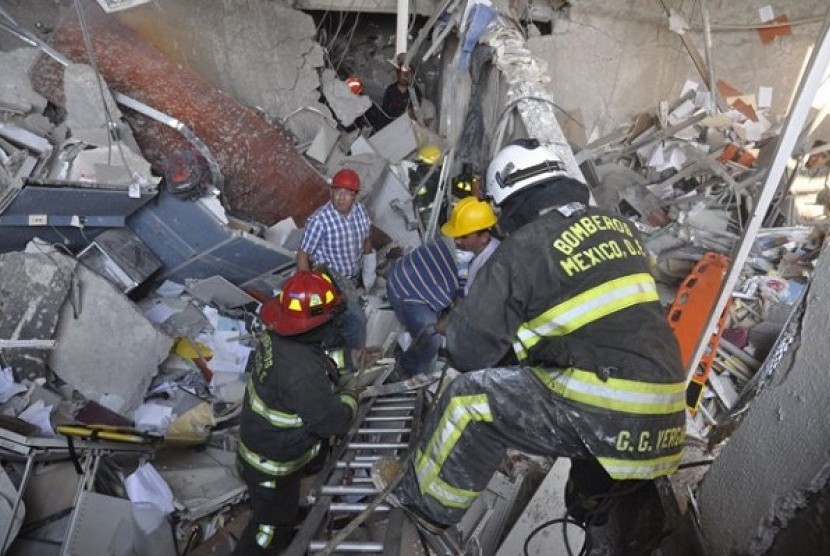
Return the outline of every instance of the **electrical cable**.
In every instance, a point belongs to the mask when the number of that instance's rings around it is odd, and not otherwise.
[[[651,481],[636,481],[631,485],[624,485],[625,481],[617,481],[607,492],[586,497],[584,501],[576,500],[568,506],[563,517],[549,520],[536,527],[525,540],[523,552],[524,556],[529,556],[528,549],[530,540],[542,530],[551,525],[563,522],[563,534],[566,550],[569,556],[574,556],[567,538],[567,524],[578,525],[585,533],[586,542],[590,536],[588,528],[595,517],[609,512],[614,504],[621,498],[632,494]],[[590,502],[598,502],[597,507],[585,512],[584,525],[572,517],[572,510],[578,505]],[[584,543],[579,555],[585,554],[587,543]]]
[[[340,57],[337,66],[334,68],[335,72],[339,72],[340,67],[349,52],[352,40],[353,40],[357,25],[360,19],[360,12],[357,12],[354,17],[354,22],[350,31],[348,37],[342,51],[343,52]]]

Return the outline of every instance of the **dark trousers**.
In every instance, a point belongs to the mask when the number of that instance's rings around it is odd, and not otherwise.
[[[428,417],[415,454],[395,492],[401,501],[434,522],[450,525],[457,523],[484,489],[501,462],[508,448],[514,448],[532,454],[587,459],[593,457],[570,422],[572,415],[552,398],[551,392],[535,377],[530,369],[519,367],[501,367],[466,373],[455,379],[441,395],[434,409]]]
[[[300,484],[303,477],[315,474],[323,467],[328,453],[328,443],[324,442],[323,448],[318,456],[307,464],[304,468],[291,475],[276,477],[266,475],[252,468],[245,461],[238,460],[238,469],[241,477],[247,485],[252,512],[251,519],[242,534],[232,556],[244,556],[279,555],[290,545],[296,525],[301,521],[299,509]]]
[[[232,556],[259,555],[279,555],[290,545],[298,516],[300,483],[303,475],[301,471],[289,476],[270,479],[274,486],[262,486],[263,475],[252,470],[244,463],[240,464],[242,477],[247,484],[252,513],[251,518],[234,551]]]

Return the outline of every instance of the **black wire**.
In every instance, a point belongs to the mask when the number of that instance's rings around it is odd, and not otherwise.
[[[633,493],[650,481],[639,481],[632,485],[621,488],[621,481],[612,486],[608,492],[587,497],[584,502],[596,501],[600,502],[596,508],[586,513],[585,526],[571,517],[573,509],[582,502],[578,500],[569,505],[563,517],[549,520],[544,522],[531,531],[525,541],[523,550],[524,556],[529,556],[528,547],[530,540],[542,530],[547,527],[559,523],[563,523],[563,538],[568,555],[573,556],[573,552],[570,546],[567,536],[567,524],[575,524],[585,532],[585,541],[579,553],[580,556],[586,553],[587,540],[589,539],[587,525],[591,523],[592,518],[597,515],[608,512],[613,504],[620,498]]]
[[[539,532],[548,527],[559,523],[563,523],[563,530],[567,529],[566,525],[571,524],[575,525],[585,531],[585,527],[573,518],[566,515],[565,517],[552,519],[544,522],[532,530],[531,532],[525,540],[523,547],[523,552],[524,556],[529,556],[528,547],[530,542]],[[566,546],[569,556],[573,556],[572,550],[566,541]]]

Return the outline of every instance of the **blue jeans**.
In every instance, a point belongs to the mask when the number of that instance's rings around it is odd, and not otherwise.
[[[435,326],[438,321],[438,314],[421,300],[398,298],[387,291],[389,300],[398,319],[412,338],[409,348],[403,353],[398,362],[401,369],[409,378],[420,373],[429,372],[437,359],[438,352],[443,342],[441,335],[436,331]]]
[[[342,347],[352,350],[359,350],[365,348],[367,317],[361,304],[359,294],[353,282],[334,271],[328,270],[345,299],[345,310],[335,319],[341,341],[335,341],[333,347]]]

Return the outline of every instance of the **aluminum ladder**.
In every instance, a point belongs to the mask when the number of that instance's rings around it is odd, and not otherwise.
[[[402,510],[392,507],[384,501],[378,502],[379,493],[372,483],[370,475],[372,464],[381,457],[388,456],[404,459],[410,448],[410,442],[416,438],[424,403],[422,390],[414,390],[362,401],[354,424],[344,440],[332,451],[332,455],[311,486],[310,497],[314,504],[285,554],[289,556],[304,556],[322,551],[343,526],[374,503],[372,514],[360,528],[334,549],[333,554],[356,553],[408,556],[419,553],[402,549],[402,545],[411,546],[413,541],[426,545],[422,553],[449,555],[459,552],[450,548],[442,538],[418,531]],[[378,526],[381,520],[386,520],[386,527]]]

